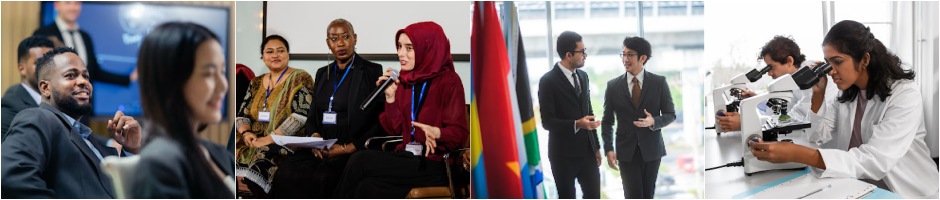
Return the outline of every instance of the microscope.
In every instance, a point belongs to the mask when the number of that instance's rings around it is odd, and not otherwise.
[[[801,137],[786,137],[793,131],[812,127],[811,123],[802,119],[791,118],[788,114],[788,106],[793,96],[792,92],[811,88],[832,69],[829,63],[823,63],[811,69],[804,67],[793,74],[782,75],[768,85],[768,93],[755,96],[741,101],[740,106],[742,139],[744,152],[743,159],[745,174],[749,176],[755,173],[771,170],[784,169],[803,169],[807,165],[799,163],[772,163],[758,160],[749,149],[749,141],[756,141],[760,139],[766,142],[790,142],[806,146],[809,142]],[[769,115],[762,115],[758,112],[757,105],[767,100],[767,106],[773,113]]]
[[[754,82],[758,80],[772,68],[769,65],[759,70],[753,69],[746,73],[735,76],[731,80],[730,85],[719,87],[713,90],[714,110],[719,113],[724,112],[738,112],[741,100],[743,100],[742,94],[747,87],[746,83]],[[716,119],[714,126],[717,134],[719,135],[723,132]]]

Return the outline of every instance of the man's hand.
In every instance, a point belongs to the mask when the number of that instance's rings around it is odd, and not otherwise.
[[[648,116],[645,118],[640,118],[636,121],[633,122],[635,126],[640,127],[647,127],[652,126],[655,122],[654,118],[651,116],[652,115],[645,110],[647,109],[644,109],[644,113]]]
[[[741,93],[742,98],[749,98],[757,95],[756,94],[756,93],[748,89],[744,89],[746,90]]]
[[[740,130],[741,125],[740,124],[740,117],[739,113],[735,112],[724,112],[722,113],[726,116],[716,116],[717,121],[718,120],[720,128],[721,128],[723,132],[728,132],[733,131]]]
[[[110,134],[124,149],[132,153],[137,154],[141,146],[141,129],[137,120],[132,117],[124,115],[121,111],[117,111],[113,119],[108,121],[107,127]]]
[[[580,129],[594,130],[595,129],[600,126],[601,122],[602,121],[592,121],[595,117],[596,116],[591,116],[589,115],[577,120],[576,123],[576,127]]]
[[[602,164],[602,157],[600,153],[600,151],[596,151],[597,165],[599,168]]]
[[[619,172],[618,165],[618,161],[616,157],[616,153],[614,151],[610,151],[606,153],[608,166],[615,170],[618,170]]]

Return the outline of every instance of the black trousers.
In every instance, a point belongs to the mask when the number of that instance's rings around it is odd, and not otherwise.
[[[583,195],[583,199],[600,199],[600,180],[599,167],[597,164],[596,156],[592,156],[588,157],[572,157],[550,158],[551,165],[554,178],[558,193],[560,199],[572,199],[576,198],[575,181],[576,177],[581,187]]]
[[[409,152],[401,151],[391,152],[364,150],[354,154],[350,159],[333,198],[352,199],[370,199],[374,198],[393,199],[404,198],[413,187],[446,186],[448,182],[444,162],[430,160],[422,156],[415,156]]]
[[[317,158],[310,150],[302,148],[286,159],[278,166],[279,170],[275,173],[270,194],[272,198],[309,199],[313,198],[317,199],[330,198],[334,195],[334,192],[347,162],[350,156],[348,155],[333,158],[323,159]]]
[[[653,199],[655,190],[655,184],[658,174],[658,170],[661,162],[661,158],[649,161],[645,161],[642,157],[640,149],[638,145],[634,153],[632,160],[628,161],[619,160],[619,166],[624,192],[624,197],[627,199]]]

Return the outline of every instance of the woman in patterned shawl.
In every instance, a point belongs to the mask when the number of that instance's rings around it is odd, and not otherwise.
[[[282,36],[272,35],[265,38],[261,47],[262,58],[271,73],[260,75],[249,83],[249,90],[239,108],[236,121],[237,134],[236,157],[237,162],[236,173],[241,191],[246,192],[244,188],[248,188],[255,197],[265,198],[274,195],[269,194],[274,175],[280,163],[293,153],[294,148],[281,146],[274,143],[271,135],[292,136],[305,136],[304,124],[312,101],[313,78],[306,71],[288,66],[289,56],[289,44]]]

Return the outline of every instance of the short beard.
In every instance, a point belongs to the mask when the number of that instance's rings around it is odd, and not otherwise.
[[[81,105],[75,99],[68,96],[61,95],[57,90],[52,90],[53,96],[52,94],[52,99],[56,105],[57,108],[64,113],[71,116],[84,116],[91,113],[93,108],[91,104]]]

